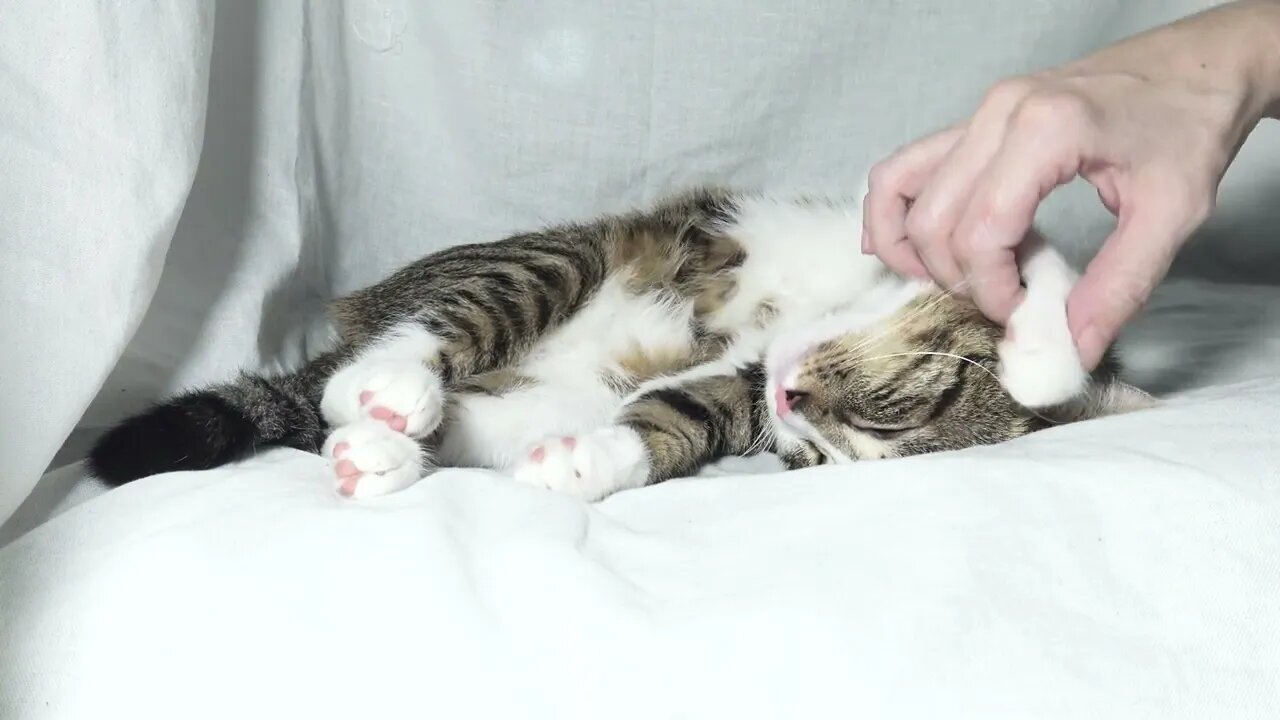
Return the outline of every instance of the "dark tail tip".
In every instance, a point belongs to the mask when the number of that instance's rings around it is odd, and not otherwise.
[[[196,392],[174,398],[126,420],[103,435],[89,453],[87,465],[91,473],[112,486],[118,486],[136,479],[165,472],[208,469],[234,461],[247,454],[255,445],[258,433],[252,421],[240,410],[216,395],[208,392]]]

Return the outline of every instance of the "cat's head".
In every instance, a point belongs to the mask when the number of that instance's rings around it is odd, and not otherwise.
[[[981,314],[968,300],[928,291],[913,297],[887,316],[873,319],[846,316],[831,320],[774,343],[766,364],[768,404],[781,456],[792,466],[900,457],[1003,442],[1052,425],[1124,412],[1153,404],[1150,396],[1119,381],[1115,361],[1109,356],[1089,378],[1085,391],[1063,405],[1032,410],[1015,402],[1000,379],[999,347],[1005,330]]]

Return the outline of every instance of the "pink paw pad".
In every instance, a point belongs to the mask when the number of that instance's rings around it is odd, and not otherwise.
[[[331,450],[332,457],[340,459],[350,448],[350,443],[345,441],[336,444]]]
[[[407,418],[383,406],[376,406],[370,410],[370,416],[374,419],[383,421],[393,430],[397,432],[404,432],[407,426]]]
[[[352,497],[355,493],[358,477],[344,477],[337,491],[342,496],[348,498]]]
[[[350,460],[342,459],[337,462],[334,469],[336,474],[341,480],[338,490],[339,494],[345,497],[352,497],[355,492],[356,486],[362,474],[358,467]]]
[[[404,433],[407,427],[407,418],[383,406],[376,406],[368,412],[371,418],[385,422],[393,431]],[[362,408],[372,401],[374,395],[373,391],[365,390],[360,393],[359,401]]]
[[[544,443],[537,446],[532,449],[529,454],[529,460],[536,463],[540,463],[545,460],[547,453],[547,443],[552,441],[545,441]],[[567,449],[571,451],[577,446],[577,438],[570,436],[563,436],[559,438],[560,443]]]

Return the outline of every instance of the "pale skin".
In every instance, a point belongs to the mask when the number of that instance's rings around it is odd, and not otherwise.
[[[874,254],[900,273],[931,280],[950,290],[969,295],[988,317],[1003,324],[1021,300],[1017,255],[1040,203],[1055,189],[1079,176],[1091,184],[1118,223],[1068,297],[1068,320],[1083,364],[1090,370],[1166,274],[1175,255],[1214,209],[1219,183],[1249,133],[1265,118],[1280,118],[1280,0],[1243,0],[1226,4],[1124,40],[1068,65],[1001,81],[992,87],[968,121],[904,146],[872,168],[864,211],[863,252]]]

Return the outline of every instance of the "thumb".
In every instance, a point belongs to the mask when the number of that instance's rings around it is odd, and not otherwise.
[[[1185,223],[1174,220],[1176,213],[1146,212],[1140,211],[1122,217],[1115,230],[1107,239],[1069,295],[1067,302],[1068,323],[1083,366],[1090,371],[1096,367],[1123,327],[1146,303],[1154,289],[1167,273],[1173,258],[1186,238]]]

